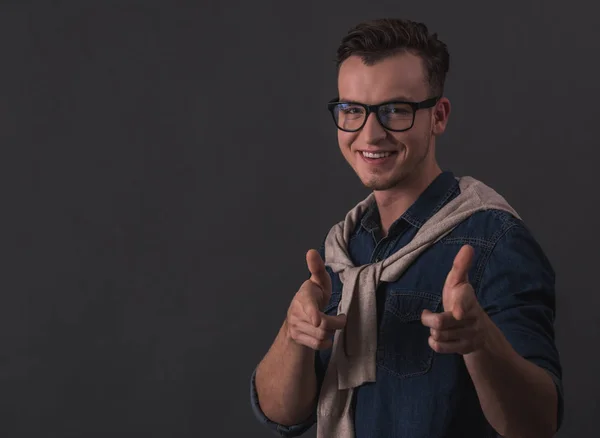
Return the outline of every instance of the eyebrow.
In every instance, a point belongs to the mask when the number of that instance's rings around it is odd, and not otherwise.
[[[417,101],[406,96],[398,95],[392,97],[379,102],[377,103],[379,104],[383,103],[399,101],[402,102],[417,102]],[[340,97],[338,101],[344,102],[362,104],[364,104],[364,102],[348,99],[344,99]]]

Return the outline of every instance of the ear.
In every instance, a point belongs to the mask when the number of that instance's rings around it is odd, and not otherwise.
[[[451,109],[451,105],[449,100],[445,97],[442,97],[433,109],[432,131],[434,135],[438,136],[442,134],[445,130],[447,125]]]

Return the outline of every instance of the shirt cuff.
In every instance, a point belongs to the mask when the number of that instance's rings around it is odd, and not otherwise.
[[[254,414],[258,420],[276,434],[282,437],[297,437],[303,434],[315,424],[316,420],[316,412],[313,413],[310,418],[300,424],[289,426],[285,426],[272,421],[265,415],[260,406],[257,393],[255,380],[256,378],[256,368],[252,373],[250,385],[250,396],[251,404]]]
[[[556,432],[560,429],[562,425],[564,414],[564,402],[563,387],[561,379],[558,378],[555,373],[550,371],[547,368],[546,370],[554,382],[557,394],[557,400],[558,404],[557,409],[557,427]]]

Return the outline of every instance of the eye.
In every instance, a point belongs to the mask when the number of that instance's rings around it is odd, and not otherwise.
[[[412,109],[410,105],[402,104],[390,104],[384,106],[380,108],[380,114],[385,117],[401,118],[412,117]]]
[[[356,105],[340,104],[339,108],[342,113],[346,115],[358,115],[363,114],[364,110],[365,109],[360,106]]]

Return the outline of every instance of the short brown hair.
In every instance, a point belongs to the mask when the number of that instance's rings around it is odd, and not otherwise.
[[[372,65],[385,58],[404,51],[408,51],[422,58],[427,75],[427,80],[433,93],[439,97],[443,94],[446,75],[449,69],[449,54],[446,44],[439,40],[436,33],[430,34],[425,24],[408,20],[398,19],[377,19],[363,22],[350,29],[338,48],[336,61],[338,69],[345,60],[351,56],[360,56],[365,64]]]

